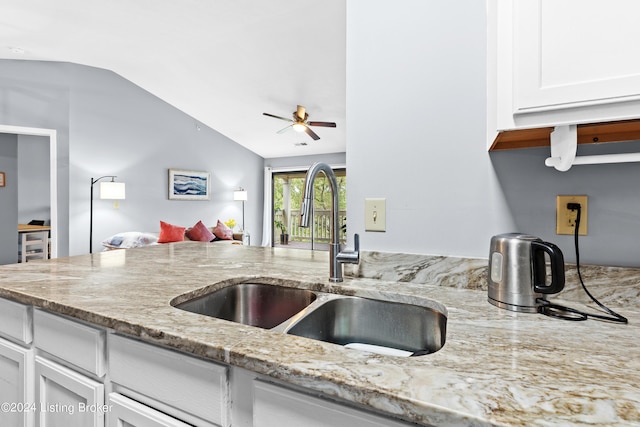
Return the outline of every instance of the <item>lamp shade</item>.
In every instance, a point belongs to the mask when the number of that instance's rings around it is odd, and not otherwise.
[[[247,199],[247,191],[242,189],[234,191],[234,201],[246,201]]]
[[[105,199],[118,200],[125,199],[125,183],[119,182],[100,182],[100,198]]]

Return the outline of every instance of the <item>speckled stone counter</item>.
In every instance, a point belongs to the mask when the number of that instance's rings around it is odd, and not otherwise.
[[[626,280],[607,285],[606,274],[594,269],[598,290],[607,290],[606,301],[630,320],[628,326],[597,321],[569,322],[534,314],[518,314],[489,305],[482,283],[486,261],[425,257],[417,267],[414,259],[400,257],[391,261],[378,254],[364,254],[362,265],[351,274],[370,277],[348,277],[343,284],[329,284],[327,253],[188,242],[11,265],[0,267],[0,297],[38,306],[215,361],[224,362],[408,420],[440,426],[640,426],[640,313],[637,296],[639,276],[634,269],[615,273]],[[314,340],[291,336],[194,314],[171,307],[173,298],[248,280],[421,304],[434,300],[447,307],[447,344],[437,353],[420,357],[405,358],[377,355]],[[568,287],[567,295],[559,294],[566,304],[581,308],[575,287]],[[397,271],[411,271],[411,275],[399,277]]]

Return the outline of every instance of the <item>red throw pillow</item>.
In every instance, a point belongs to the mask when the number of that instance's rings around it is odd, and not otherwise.
[[[213,234],[220,239],[225,240],[232,240],[233,238],[233,231],[223,223],[219,220],[218,220],[216,226],[213,231]]]
[[[158,243],[166,243],[184,241],[185,227],[181,227],[164,222],[160,220],[160,233]]]
[[[190,240],[197,241],[206,242],[210,242],[216,237],[202,222],[203,221],[198,221],[193,227],[187,230],[186,235]]]

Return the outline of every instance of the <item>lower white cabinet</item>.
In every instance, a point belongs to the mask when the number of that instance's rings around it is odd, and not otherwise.
[[[106,369],[106,331],[102,328],[98,328],[87,324],[38,309],[33,312],[34,324],[34,341],[37,348],[53,356],[76,369],[80,369],[97,378],[104,376]]]
[[[159,411],[198,427],[226,426],[228,408],[227,387],[227,367],[213,362],[207,361],[182,353],[114,334],[109,334],[108,346],[109,372],[114,390]]]
[[[0,412],[0,426],[7,427],[29,427],[33,425],[35,411],[33,373],[33,350],[24,348],[0,338],[0,402],[3,406]]]
[[[0,336],[4,337],[23,344],[28,345],[32,342],[33,336],[32,318],[33,308],[30,306],[0,298]]]
[[[376,415],[344,405],[260,381],[254,381],[254,388],[253,427],[271,427],[290,426],[323,427],[329,426],[336,427],[407,427],[412,424],[396,421],[386,417]]]
[[[189,425],[158,411],[136,401],[128,398],[118,393],[109,393],[107,405],[109,409],[107,415],[107,427],[189,427]]]
[[[36,405],[38,405],[38,427],[103,427],[105,415],[107,408],[104,404],[104,385],[63,366],[38,356],[35,359],[36,387]]]
[[[275,384],[268,378],[243,369],[201,359],[188,354],[125,337],[86,323],[8,301],[0,298],[0,404],[5,404],[0,411],[0,427],[217,427],[269,427],[292,426],[318,427],[403,427],[413,425],[360,409],[299,390]]]

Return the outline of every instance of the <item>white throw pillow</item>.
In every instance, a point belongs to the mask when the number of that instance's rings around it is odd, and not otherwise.
[[[111,249],[122,249],[139,247],[157,244],[158,240],[158,236],[150,233],[136,232],[122,232],[114,235],[102,241],[102,245],[106,248]]]

